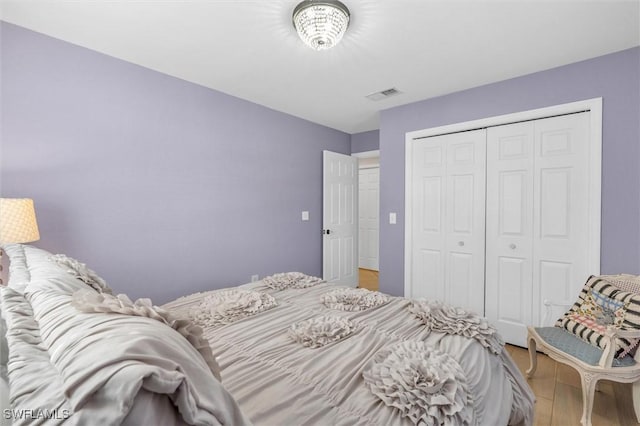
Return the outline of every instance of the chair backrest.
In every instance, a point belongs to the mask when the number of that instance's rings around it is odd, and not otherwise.
[[[615,275],[602,275],[601,278],[603,278],[608,282],[615,286],[621,290],[632,293],[640,294],[640,275],[620,274]]]

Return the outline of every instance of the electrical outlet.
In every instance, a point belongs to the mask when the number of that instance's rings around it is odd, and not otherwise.
[[[252,275],[251,278],[251,282],[254,282],[259,280],[259,275],[255,274],[257,275]]]

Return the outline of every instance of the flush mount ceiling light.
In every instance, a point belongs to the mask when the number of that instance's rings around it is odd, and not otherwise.
[[[293,23],[300,37],[307,45],[316,50],[326,50],[336,45],[342,38],[349,24],[350,14],[348,9],[344,4],[339,1],[335,0],[318,1],[314,0],[305,0],[298,4],[293,12]]]

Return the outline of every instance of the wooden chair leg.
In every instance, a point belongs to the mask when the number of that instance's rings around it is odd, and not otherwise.
[[[633,383],[632,388],[632,395],[635,414],[636,414],[637,422],[640,423],[640,381],[637,381]]]
[[[531,378],[535,372],[537,368],[537,356],[536,343],[535,338],[529,337],[528,342],[528,349],[530,360],[530,366],[528,370],[526,370],[526,374],[528,378]]]
[[[585,373],[581,373],[582,390],[583,398],[583,413],[581,421],[582,426],[592,426],[591,419],[592,412],[595,393],[595,389],[597,381],[591,374]]]

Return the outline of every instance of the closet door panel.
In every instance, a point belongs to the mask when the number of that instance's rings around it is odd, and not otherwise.
[[[436,299],[471,309],[484,315],[484,266],[485,160],[485,130],[480,130],[428,138],[414,142],[413,171],[413,221],[412,296]]]
[[[524,346],[526,338],[526,327],[532,323],[533,311],[532,299],[533,203],[533,185],[534,131],[532,122],[527,122],[490,128],[487,134],[487,212],[486,245],[486,317],[497,326],[504,339],[508,342]]]
[[[417,262],[414,265],[414,274],[421,279],[418,286],[416,286],[412,297],[418,298],[422,297],[437,300],[445,300],[447,296],[443,276],[444,270],[443,266],[444,262],[442,258],[444,254],[439,250],[422,249],[416,258]]]
[[[473,254],[457,252],[449,252],[448,255],[446,283],[447,296],[445,301],[454,306],[461,306],[483,315],[484,305],[484,284],[479,290],[475,287],[479,287],[477,279],[473,274],[474,270],[474,263],[477,259]]]
[[[589,200],[589,112],[544,119],[535,121],[535,140],[534,201],[536,208],[534,212],[534,282],[539,293],[534,295],[536,308],[534,323],[544,325],[551,325],[566,309],[579,292],[590,272],[587,255],[589,220],[588,212]]]
[[[543,260],[539,262],[539,269],[536,275],[539,276],[540,287],[540,291],[542,302],[539,306],[539,319],[538,324],[546,326],[552,326],[574,302],[580,289],[575,290],[576,283],[572,283],[573,267],[572,263],[557,261]],[[586,276],[580,286],[586,281]]]
[[[485,203],[485,176],[486,130],[469,131],[445,136],[447,145],[446,192],[445,222],[446,234],[446,286],[448,293],[447,302],[468,308],[484,316],[484,261]]]
[[[413,224],[411,273],[412,291],[412,297],[426,297],[431,299],[446,300],[446,294],[444,274],[445,255],[445,232],[443,220],[445,204],[444,206],[446,158],[445,147],[442,141],[430,138],[414,142],[412,189],[413,204],[412,209]]]
[[[483,247],[473,246],[477,239],[475,232],[479,225],[474,220],[478,207],[473,195],[479,190],[474,186],[477,180],[473,169],[465,174],[448,174],[447,218],[447,244],[446,285],[447,293],[446,300],[451,303],[469,308],[484,315],[484,282],[478,282],[479,267],[484,264]]]
[[[502,323],[507,325],[509,329],[513,328],[519,331],[522,324],[526,324],[530,319],[530,309],[523,308],[522,303],[517,303],[522,300],[522,296],[530,293],[529,282],[526,276],[530,269],[530,261],[525,258],[520,258],[512,256],[505,256],[497,258],[498,274],[498,278],[496,282],[499,284],[497,296],[493,302],[496,303],[493,312],[495,318],[499,318]]]

